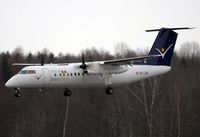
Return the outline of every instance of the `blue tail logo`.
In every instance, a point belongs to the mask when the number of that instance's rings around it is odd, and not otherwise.
[[[166,51],[164,48],[161,48],[160,51],[157,47],[156,49],[160,54],[163,60],[166,54],[173,45],[173,42],[167,49]]]

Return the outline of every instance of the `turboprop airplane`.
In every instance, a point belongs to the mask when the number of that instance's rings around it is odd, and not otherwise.
[[[46,64],[41,63],[43,65],[35,64],[30,64],[16,63],[12,65],[22,65],[26,66],[19,73],[15,75],[6,82],[5,86],[14,89],[16,98],[21,96],[21,89],[26,88],[36,88],[40,89],[45,88],[64,88],[64,96],[71,96],[72,94],[71,89],[82,88],[92,88],[105,87],[106,94],[112,94],[115,87],[120,87],[128,85],[131,83],[163,74],[169,72],[171,68],[170,64],[172,57],[178,34],[173,30],[191,29],[193,28],[184,27],[186,28],[165,28],[150,30],[145,30],[148,32],[159,31],[154,43],[148,55],[146,56],[128,58],[111,60],[102,61],[86,62],[84,56],[82,56],[82,63],[76,63]]]

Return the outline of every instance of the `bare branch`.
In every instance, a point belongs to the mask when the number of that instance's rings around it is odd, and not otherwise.
[[[143,105],[144,105],[144,102],[133,92],[135,91],[133,91],[128,87],[126,87],[130,92],[133,96],[135,96],[138,101]]]
[[[69,97],[67,97],[67,101],[66,108],[65,116],[63,130],[63,137],[65,137],[67,125],[68,120],[67,122],[69,110]]]
[[[146,116],[142,113],[138,111],[133,108],[129,108],[131,107],[127,108],[131,111],[135,112],[144,117]]]

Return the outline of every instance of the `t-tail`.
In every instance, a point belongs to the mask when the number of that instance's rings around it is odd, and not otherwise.
[[[146,30],[146,32],[159,31],[159,32],[150,51],[149,54],[150,55],[160,55],[160,57],[150,59],[146,61],[146,64],[151,65],[161,65],[170,66],[171,61],[175,46],[178,34],[175,32],[173,31],[175,30],[190,29],[194,29],[192,28],[184,27],[186,28],[165,28],[150,30]]]

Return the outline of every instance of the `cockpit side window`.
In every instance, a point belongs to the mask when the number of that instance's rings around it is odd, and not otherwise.
[[[18,73],[21,74],[36,74],[36,71],[34,70],[22,70]]]
[[[28,70],[22,70],[18,73],[21,74],[26,74]]]
[[[34,70],[28,70],[27,74],[36,74],[36,71]]]

